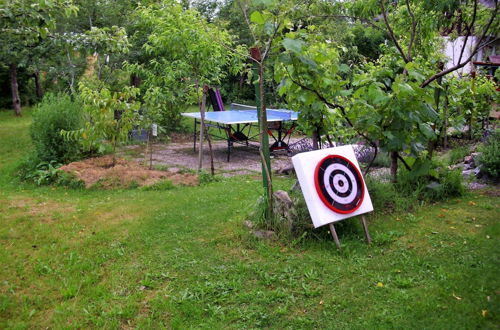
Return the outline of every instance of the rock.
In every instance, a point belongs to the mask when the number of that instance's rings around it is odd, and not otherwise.
[[[287,227],[291,230],[292,229],[295,216],[295,211],[294,204],[287,192],[282,190],[279,190],[273,193],[273,212],[276,217],[285,223]]]
[[[465,169],[465,164],[463,163],[459,163],[457,164],[456,164],[448,166],[449,171],[450,170],[461,169]]]
[[[256,238],[266,239],[270,239],[275,238],[275,233],[274,231],[266,230],[255,230],[257,231],[253,231],[254,236],[258,237]]]
[[[291,189],[292,192],[301,192],[301,189],[300,184],[298,180],[297,179]]]
[[[285,165],[276,171],[278,175],[279,174],[282,174],[289,175],[293,173],[294,172],[294,168],[293,164],[288,164],[286,165]]]
[[[475,166],[473,162],[469,162],[471,163],[464,164],[464,165],[463,169],[466,170],[470,170],[475,168]]]
[[[284,204],[284,206],[288,208],[294,205],[290,197],[286,191],[280,190],[276,190],[278,191],[275,191],[273,195],[274,195],[275,201],[279,202],[280,204]]]
[[[463,174],[464,179],[468,179],[472,174],[473,176],[474,170],[470,169],[462,171],[462,176]]]
[[[476,177],[477,178],[479,179],[480,178],[484,175],[483,174],[481,171],[481,167],[479,166],[477,167],[473,170],[473,171]]]

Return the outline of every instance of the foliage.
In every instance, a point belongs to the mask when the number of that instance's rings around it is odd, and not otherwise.
[[[48,162],[42,162],[37,164],[30,169],[31,162],[26,162],[21,169],[20,175],[21,179],[27,181],[31,181],[39,186],[44,185],[48,185],[53,183],[57,180],[59,170],[57,169],[62,165],[54,161]]]
[[[140,189],[146,191],[161,191],[170,190],[175,188],[174,184],[169,180],[163,180],[150,185],[141,187]]]
[[[205,84],[220,84],[221,79],[226,75],[226,70],[232,71],[237,70],[239,66],[231,50],[233,48],[231,38],[227,32],[209,23],[194,10],[184,10],[178,3],[168,2],[161,5],[154,5],[139,8],[138,15],[141,29],[148,32],[143,48],[150,59],[142,64],[129,64],[129,70],[140,74],[143,80],[142,88],[148,109],[158,108],[158,112],[164,117],[160,123],[168,131],[178,130],[180,126],[180,113],[189,104],[200,102],[200,88]]]
[[[6,0],[1,3],[0,12],[0,69],[9,66],[12,75],[17,79],[17,68],[22,67],[28,67],[30,64],[32,53],[39,54],[36,50],[47,36],[56,28],[57,19],[64,16],[71,16],[76,14],[78,9],[71,0]],[[19,99],[17,86],[12,79],[11,84],[13,98],[16,115],[21,115],[21,104],[15,101]]]
[[[90,80],[82,80],[79,85],[80,94],[84,107],[83,107],[85,119],[84,127],[76,130],[67,130],[61,133],[68,141],[77,141],[87,150],[91,150],[104,140],[108,140],[112,144],[113,155],[115,155],[117,143],[127,141],[129,132],[137,121],[140,104],[135,98],[139,90],[131,86],[127,86],[118,91],[113,91],[102,82],[88,79]]]
[[[483,76],[475,77],[463,77],[459,79],[453,78],[448,82],[450,87],[449,93],[450,111],[447,117],[462,119],[462,123],[469,125],[469,138],[478,138],[482,137],[484,129],[489,117],[489,114],[492,109],[492,104],[499,101],[499,97],[493,80]]]
[[[500,177],[500,131],[496,130],[493,134],[488,137],[488,139],[485,143],[480,149],[481,153],[478,159],[478,161],[481,166],[481,171],[485,173],[492,178],[497,179]]]
[[[417,164],[415,168],[421,169],[420,171],[412,170],[414,171],[402,170],[398,172],[398,181],[395,188],[402,194],[415,194],[420,200],[435,201],[445,200],[453,197],[462,196],[465,191],[462,174],[460,169],[454,170],[448,170],[447,167],[437,167],[437,164],[431,164],[430,168],[426,168],[427,165],[421,165]]]
[[[65,140],[60,133],[62,129],[67,131],[80,129],[83,125],[83,119],[81,111],[82,104],[76,100],[72,100],[70,96],[65,94],[47,94],[39,105],[35,109],[33,113],[33,121],[30,132],[34,147],[34,156],[38,163],[45,162],[67,163],[78,159],[81,155],[82,150],[81,146],[73,141]]]
[[[418,191],[407,191],[409,190],[402,191],[388,180],[384,180],[370,176],[364,178],[374,207],[375,212],[385,214],[391,214],[397,212],[408,212],[413,210],[418,204]]]
[[[455,164],[463,161],[466,156],[470,154],[470,146],[465,145],[467,146],[459,146],[455,148],[452,149],[449,154],[449,164]]]
[[[223,180],[223,177],[220,175],[213,175],[205,171],[202,171],[198,173],[198,179],[200,184],[208,184],[214,182],[219,182]]]

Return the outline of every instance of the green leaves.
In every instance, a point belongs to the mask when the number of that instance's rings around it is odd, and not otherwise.
[[[282,43],[286,50],[287,50],[291,51],[295,53],[299,53],[301,52],[303,47],[305,44],[305,42],[301,40],[296,39],[284,38]]]
[[[266,20],[264,16],[258,11],[254,11],[250,16],[251,23],[252,22],[261,25],[263,25],[264,24]]]

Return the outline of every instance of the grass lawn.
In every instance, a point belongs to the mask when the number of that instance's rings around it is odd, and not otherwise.
[[[260,180],[253,177],[238,177],[197,187],[181,187],[166,191],[117,190],[109,191],[38,187],[18,182],[13,175],[15,167],[30,148],[28,129],[31,119],[28,110],[22,118],[14,118],[11,112],[0,111],[0,289],[0,328],[159,328],[361,328],[428,328],[449,329],[496,328],[500,322],[499,312],[500,274],[498,263],[500,252],[499,199],[482,192],[471,193],[462,198],[420,208],[412,214],[370,215],[373,246],[363,243],[361,227],[352,219],[341,236],[343,250],[338,252],[332,240],[308,238],[292,245],[254,239],[242,223],[261,192]],[[288,179],[277,179],[277,188],[287,189],[294,183]]]

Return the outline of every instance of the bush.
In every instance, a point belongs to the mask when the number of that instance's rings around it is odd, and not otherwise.
[[[402,195],[415,195],[419,200],[437,201],[444,200],[453,197],[462,196],[465,190],[463,183],[463,178],[460,170],[449,170],[445,167],[438,167],[434,164],[434,169],[430,170],[428,175],[415,176],[415,174],[404,169],[398,170],[398,181],[394,188]]]
[[[60,94],[47,94],[35,110],[33,114],[33,122],[30,132],[34,147],[34,159],[38,160],[38,164],[45,162],[67,163],[78,159],[81,155],[81,149],[79,144],[72,141],[66,141],[60,133],[63,130],[75,130],[81,128],[83,124],[81,110],[82,106],[79,102],[71,100],[70,95]]]
[[[481,165],[481,169],[485,174],[494,179],[498,179],[500,176],[500,131],[496,131],[490,135],[484,145],[480,149],[481,153],[478,159],[479,164]]]
[[[393,183],[385,182],[367,175],[365,179],[368,190],[375,210],[382,213],[391,213],[395,211],[410,211],[417,201],[418,199],[418,191],[401,192]]]

